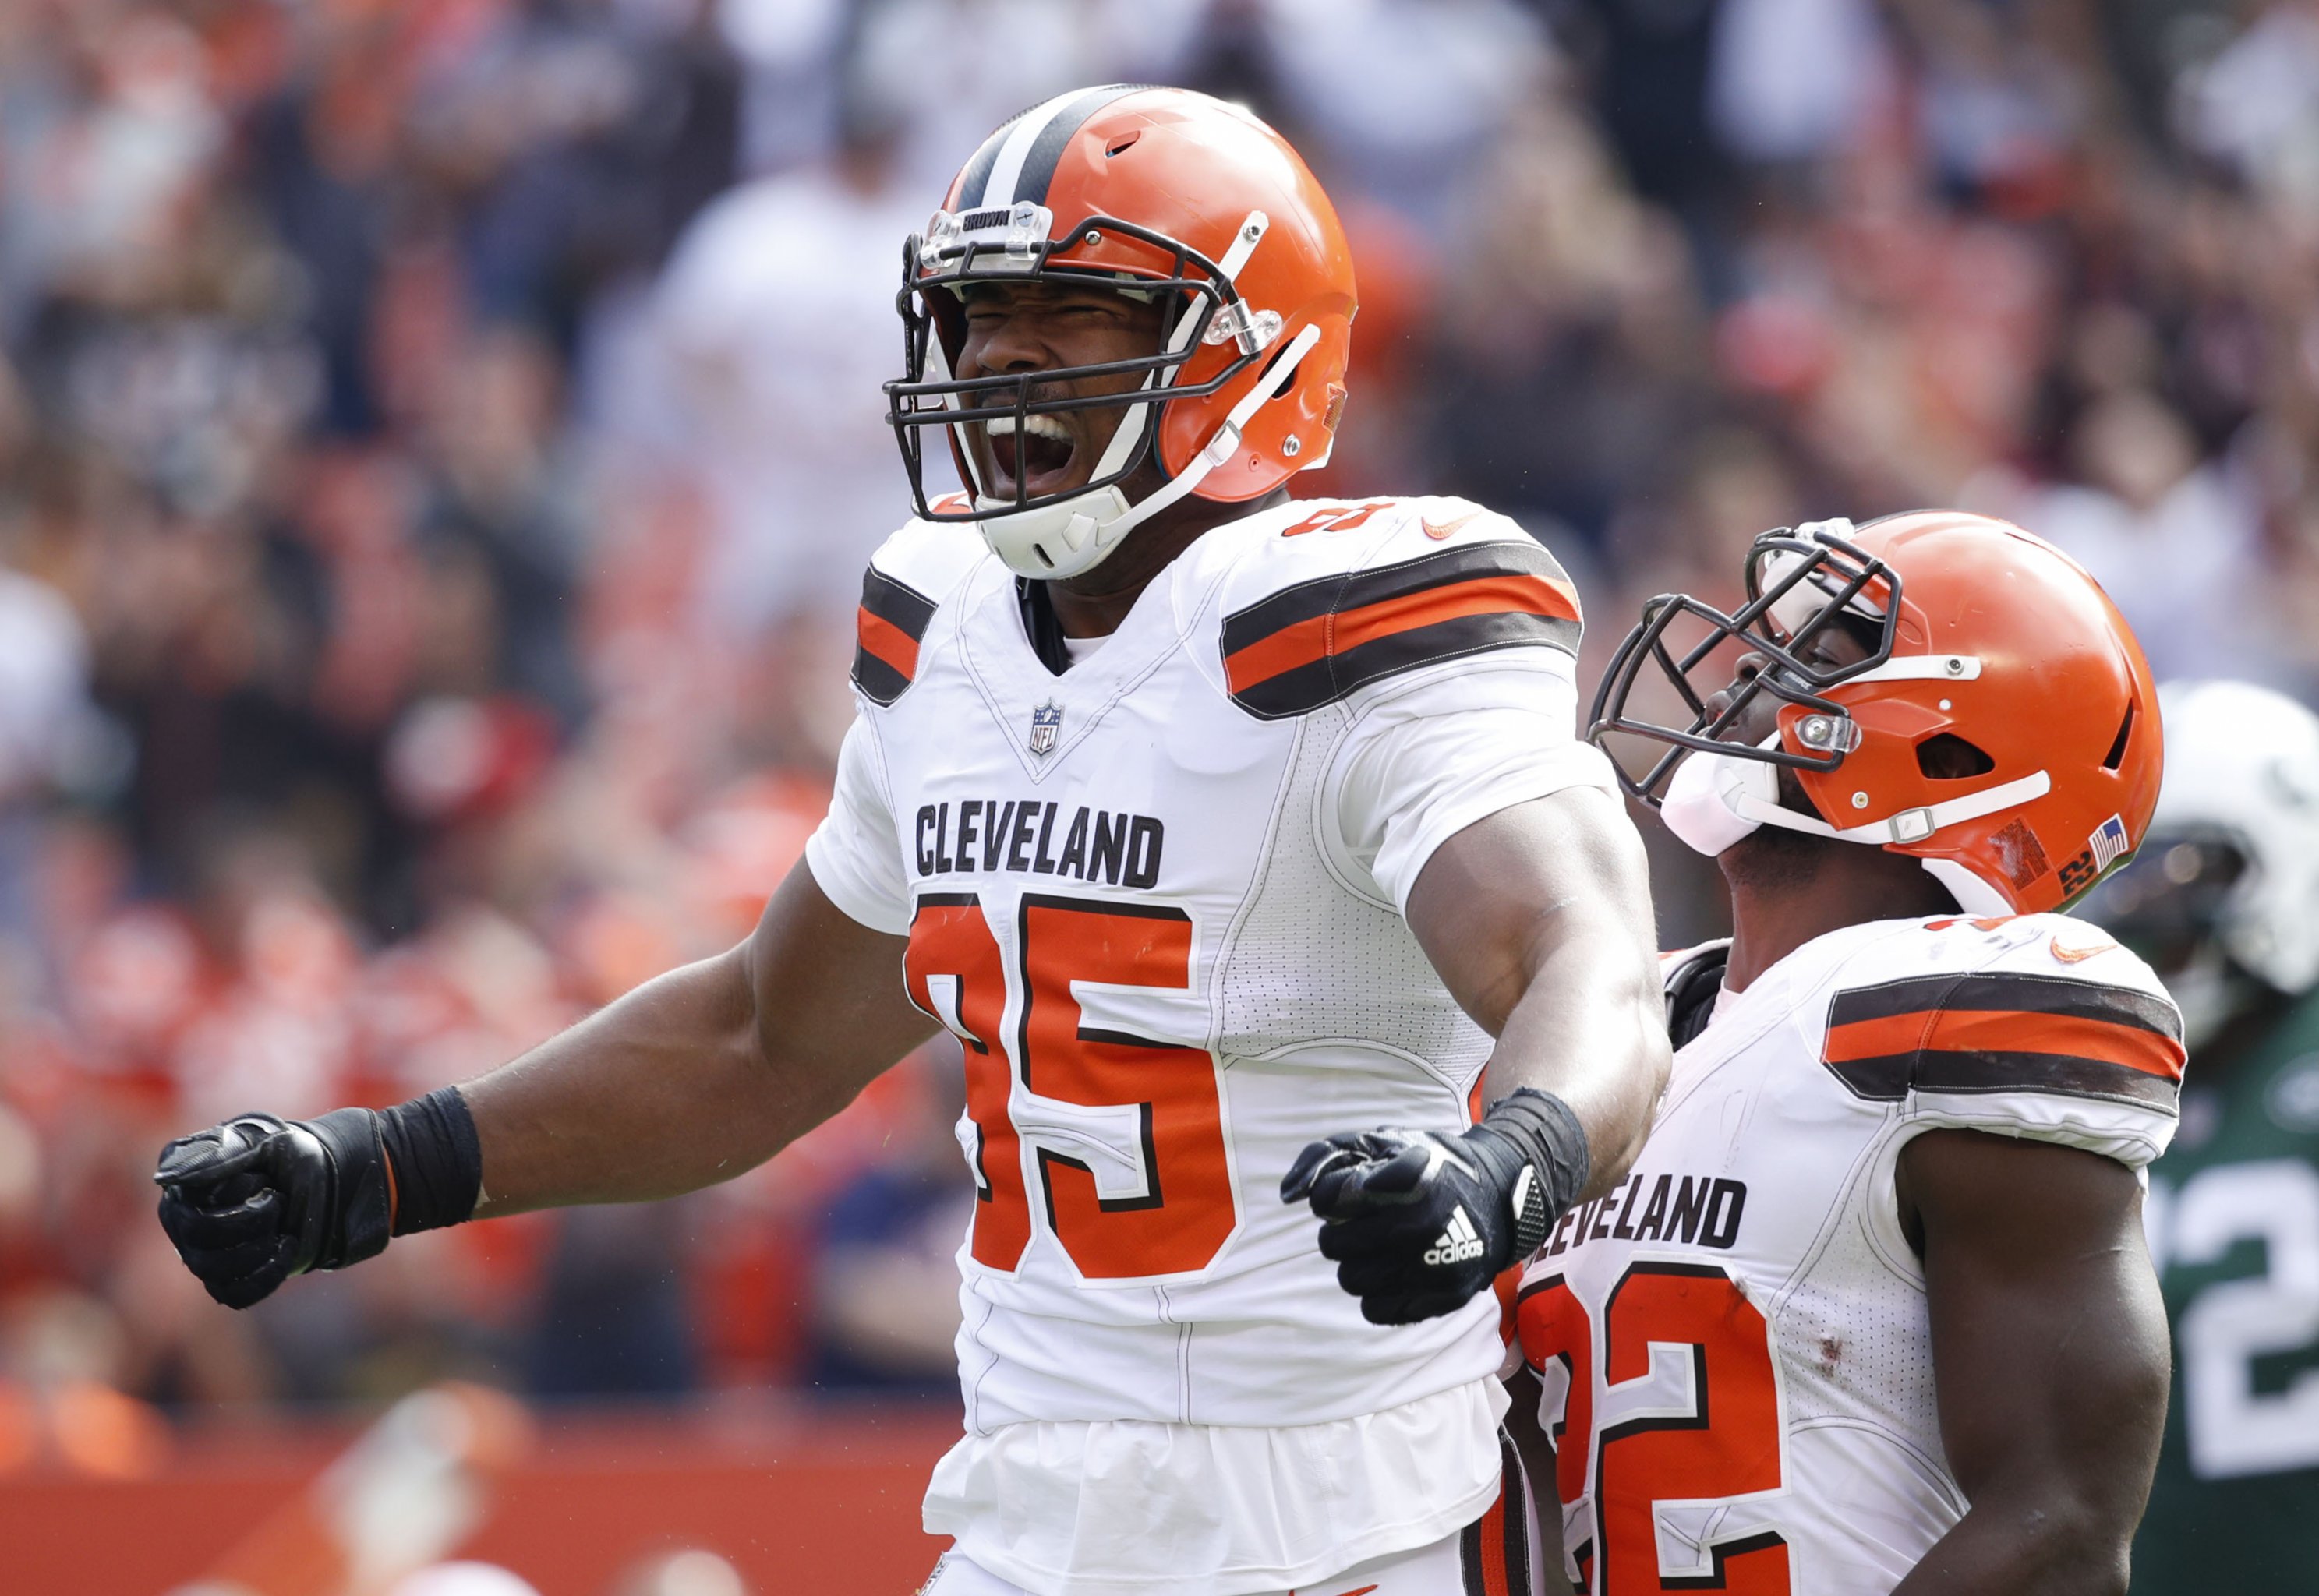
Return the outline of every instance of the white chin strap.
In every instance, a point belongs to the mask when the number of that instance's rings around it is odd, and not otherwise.
[[[1089,490],[1034,509],[1015,509],[1010,500],[977,491],[978,525],[988,546],[1007,567],[1024,577],[1064,580],[1096,566],[1137,526],[1194,492],[1208,473],[1237,453],[1244,429],[1258,410],[1285,390],[1322,336],[1319,327],[1307,325],[1279,354],[1181,472],[1141,502],[1132,502],[1118,485]],[[1152,425],[1156,403],[1130,406],[1090,474],[1090,481],[1101,481],[1122,471]],[[1233,281],[1268,228],[1268,219],[1257,211],[1245,221],[1217,268],[1223,280]],[[1173,330],[1163,353],[1179,356],[1188,345],[1199,319],[1187,311]],[[1160,382],[1161,371],[1154,371],[1145,380],[1146,390]],[[1244,341],[1242,347],[1253,352],[1260,346]]]

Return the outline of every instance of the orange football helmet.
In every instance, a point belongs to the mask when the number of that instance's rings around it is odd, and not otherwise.
[[[1733,839],[1763,824],[1877,846],[1919,859],[1969,913],[1998,915],[2059,909],[2139,846],[2158,798],[2162,754],[2158,695],[2140,647],[2122,616],[2085,570],[2044,540],[2004,521],[1961,511],[1926,510],[1886,517],[1856,529],[1839,520],[1763,534],[1749,551],[1746,604],[1729,616],[1684,594],[1655,598],[1613,660],[1595,699],[1590,737],[1629,733],[1674,745],[1638,779],[1620,769],[1629,791],[1658,807],[1688,749],[1712,756],[1686,795],[1719,812],[1706,829]],[[1659,663],[1693,713],[1682,729],[1629,717],[1626,703],[1645,662]],[[1764,657],[1766,667],[1715,703],[1691,679],[1728,639]],[[1867,658],[1835,668],[1798,656],[1811,637],[1847,618],[1877,643]],[[1719,740],[1758,691],[1781,699],[1777,735],[1755,749]],[[1790,768],[1817,816],[1780,805],[1775,767]],[[1683,616],[1707,623],[1706,637],[1678,654],[1666,633]]]
[[[925,233],[908,240],[898,305],[906,328],[906,375],[884,386],[920,517],[935,521],[977,521],[999,556],[1022,575],[1060,579],[1092,567],[1141,520],[1188,494],[1231,503],[1256,498],[1327,458],[1341,409],[1356,292],[1349,252],[1331,203],[1294,149],[1251,113],[1204,95],[1175,88],[1112,86],[1062,94],[996,130],[961,171]],[[961,289],[989,278],[1093,281],[1170,301],[1159,351],[1148,357],[960,381],[952,375],[966,329]],[[1061,492],[991,497],[960,431],[970,410],[989,421],[1108,406],[1126,411],[1087,485]],[[971,506],[929,502],[924,482],[922,433],[931,425],[944,428]],[[1078,379],[1140,374],[1142,385],[1126,393],[1040,399],[1033,394]],[[1167,482],[1132,503],[1120,484],[1155,454]]]

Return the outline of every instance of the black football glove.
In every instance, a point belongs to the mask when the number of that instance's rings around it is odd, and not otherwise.
[[[1360,1299],[1364,1318],[1376,1324],[1405,1324],[1451,1312],[1486,1288],[1500,1271],[1531,1253],[1585,1184],[1589,1159],[1583,1132],[1567,1105],[1547,1094],[1524,1087],[1493,1106],[1482,1122],[1456,1135],[1391,1128],[1341,1134],[1308,1145],[1282,1179],[1284,1202],[1307,1201],[1322,1222],[1320,1252],[1336,1263],[1341,1288]]]
[[[304,1122],[287,1122],[268,1114],[244,1114],[199,1133],[171,1141],[161,1153],[154,1178],[163,1188],[158,1217],[181,1258],[215,1301],[239,1310],[264,1299],[293,1274],[346,1267],[375,1255],[387,1245],[393,1215],[387,1157],[376,1112],[347,1107]]]

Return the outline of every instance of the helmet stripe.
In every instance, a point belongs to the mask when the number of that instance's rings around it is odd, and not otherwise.
[[[1135,90],[1138,86],[1116,85],[1058,95],[1021,116],[999,135],[994,134],[970,164],[961,192],[961,202],[980,209],[1042,202],[1065,146],[1090,117],[1110,103]],[[979,197],[974,194],[976,167],[985,174]]]
[[[1014,201],[1044,203],[1052,176],[1067,145],[1090,118],[1114,101],[1135,91],[1139,86],[1114,85],[1089,91],[1077,98],[1048,122],[1026,153],[1015,188]]]

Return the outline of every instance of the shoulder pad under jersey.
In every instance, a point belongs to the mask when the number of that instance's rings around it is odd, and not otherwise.
[[[2113,1136],[2162,1119],[2149,1157],[2162,1146],[2177,1111],[2185,1057],[2179,1013],[2148,966],[2095,926],[2054,914],[1982,920],[1957,918],[1929,921],[1916,933],[1878,943],[1845,964],[1830,998],[1821,1061],[1854,1096],[1873,1100],[1947,1105],[1946,1120],[2086,1145],[2134,1163],[2144,1160],[2107,1144]],[[2055,1114],[2093,1135],[2048,1133]],[[2008,1106],[2075,1100],[2079,1110]]]
[[[1719,938],[1685,950],[1660,953],[1659,960],[1671,1042],[1678,1050],[1698,1036],[1711,1020],[1729,960],[1731,938]]]
[[[865,573],[857,619],[857,646],[852,672],[853,685],[873,702],[884,708],[895,702],[916,677],[919,647],[942,600],[988,555],[987,546],[972,525],[912,520],[886,541],[873,555]]]
[[[1234,703],[1259,719],[1278,719],[1310,713],[1375,681],[1480,653],[1538,645],[1575,655],[1582,625],[1577,592],[1558,562],[1516,522],[1457,498],[1415,498],[1298,503],[1282,509],[1286,520],[1241,555],[1224,588],[1221,645],[1226,683]]]

